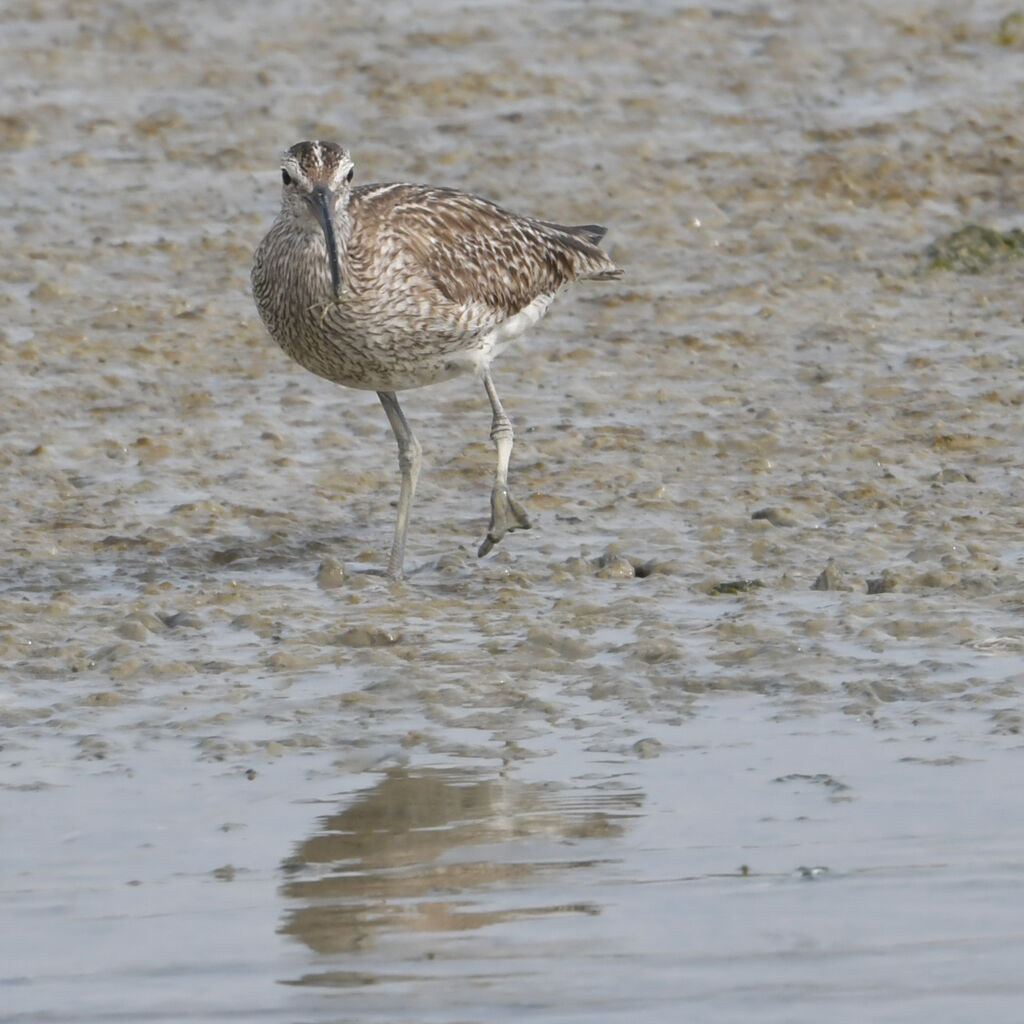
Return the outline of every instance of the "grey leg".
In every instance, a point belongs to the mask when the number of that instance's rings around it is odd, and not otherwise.
[[[529,529],[531,524],[525,510],[510,496],[507,485],[507,476],[514,438],[512,426],[502,407],[489,372],[485,371],[483,381],[492,409],[493,416],[490,436],[496,445],[497,459],[495,481],[491,497],[491,516],[488,532],[478,551],[478,557],[484,556],[502,539],[506,532],[511,532],[517,529]]]
[[[401,487],[398,505],[394,540],[387,571],[388,576],[397,580],[402,578],[405,546],[412,501],[421,465],[421,448],[402,412],[395,392],[378,392],[378,397],[388,418],[398,445],[398,456],[401,475]]]

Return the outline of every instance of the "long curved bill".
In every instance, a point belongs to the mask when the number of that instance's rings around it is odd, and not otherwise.
[[[335,298],[339,298],[341,288],[340,269],[333,217],[333,211],[335,196],[331,189],[325,185],[316,185],[312,191],[311,200],[314,212],[324,233],[333,289]]]

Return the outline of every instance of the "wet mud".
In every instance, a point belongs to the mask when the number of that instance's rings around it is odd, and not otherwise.
[[[9,7],[3,36],[0,180],[0,702],[5,938],[0,940],[0,1020],[110,1021],[117,1011],[157,1020],[536,1020],[654,1019],[691,999],[719,1020],[861,1020],[921,1020],[943,1005],[963,1019],[1014,1020],[1022,935],[1007,913],[1020,869],[1019,739],[1024,661],[1021,230],[1024,46],[1014,5],[726,3],[713,7],[559,5],[110,3],[41,0]],[[401,584],[383,579],[399,484],[394,441],[374,395],[337,388],[293,366],[262,330],[248,288],[250,258],[278,206],[280,150],[310,136],[335,139],[352,150],[358,181],[419,180],[471,190],[513,209],[565,223],[603,223],[624,280],[577,285],[493,369],[517,435],[509,482],[533,521],[480,560],[493,464],[487,396],[469,377],[402,395],[425,454]]]

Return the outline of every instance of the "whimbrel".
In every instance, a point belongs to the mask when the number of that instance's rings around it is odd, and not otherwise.
[[[492,408],[491,437],[498,451],[489,527],[477,554],[484,556],[508,532],[531,527],[527,514],[508,492],[507,477],[514,436],[491,377],[490,365],[494,357],[541,318],[557,293],[577,279],[612,279],[623,273],[598,245],[606,230],[598,225],[566,226],[513,214],[481,198],[448,188],[399,183],[352,186],[354,167],[349,151],[331,142],[303,141],[283,154],[281,212],[255,252],[251,279],[257,309],[270,334],[291,357],[313,373],[344,386],[376,391],[397,440],[401,483],[388,575],[401,578],[411,505],[421,462],[421,449],[398,403],[397,391],[425,386],[471,372],[481,379]]]

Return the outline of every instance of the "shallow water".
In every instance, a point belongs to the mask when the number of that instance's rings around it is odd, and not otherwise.
[[[0,1020],[560,1021],[631,1018],[790,1021],[1017,1021],[1022,993],[1020,732],[1023,653],[1020,262],[997,263],[977,276],[926,269],[927,244],[969,222],[1006,230],[1020,224],[1023,48],[1010,5],[728,3],[705,9],[391,3],[375,5],[91,4],[52,0],[5,11],[0,240],[5,281],[0,337],[2,850]],[[496,382],[518,432],[510,482],[536,523],[478,562],[492,462],[486,396],[469,379],[402,396],[425,453],[403,585],[383,581],[398,485],[393,440],[374,396],[335,388],[292,367],[259,327],[248,292],[249,258],[277,206],[279,150],[317,134],[349,145],[361,180],[426,180],[467,188],[523,211],[571,223],[602,221],[625,280],[576,288],[496,368]]]

